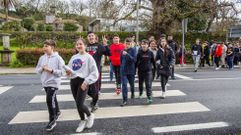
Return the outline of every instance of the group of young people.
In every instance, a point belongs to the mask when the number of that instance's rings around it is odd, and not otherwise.
[[[146,89],[147,103],[150,104],[153,102],[152,97],[152,82],[156,76],[154,75],[160,76],[162,91],[161,98],[165,98],[166,86],[168,79],[173,73],[172,69],[173,69],[175,62],[175,52],[164,35],[157,42],[153,37],[148,40],[145,39],[141,41],[140,46],[135,43],[133,37],[126,38],[124,43],[120,43],[120,38],[117,34],[112,37],[113,43],[108,46],[105,36],[102,37],[102,43],[98,43],[98,38],[96,34],[92,32],[88,32],[88,43],[82,38],[77,39],[75,43],[76,54],[72,56],[67,65],[58,53],[54,51],[56,44],[54,40],[46,40],[43,44],[43,49],[45,54],[40,57],[36,69],[37,73],[41,74],[41,81],[46,93],[46,99],[49,115],[49,122],[46,127],[46,131],[52,131],[56,125],[56,121],[61,114],[57,100],[56,95],[60,85],[61,77],[63,74],[63,70],[65,70],[66,74],[70,79],[70,86],[72,94],[75,100],[80,119],[80,123],[75,132],[81,132],[86,128],[91,128],[94,123],[94,112],[98,107],[99,93],[101,89],[102,56],[108,56],[114,71],[116,80],[116,90],[115,88],[116,95],[122,93],[123,100],[121,106],[127,105],[128,97],[128,89],[127,84],[129,81],[131,93],[131,98],[135,98],[135,76],[137,72],[139,83],[139,98],[143,97],[143,85],[145,82]],[[88,94],[92,99],[90,106],[90,110],[85,104],[85,99]]]
[[[206,41],[202,43],[201,44],[200,39],[196,39],[196,43],[191,47],[191,53],[193,58],[194,66],[194,72],[197,72],[198,67],[204,67],[206,63],[209,66],[213,65],[212,66],[216,69],[214,70],[218,70],[222,67],[223,68],[227,68],[230,70],[232,70],[235,63],[237,65],[241,59],[240,47],[241,45],[241,40],[240,38],[239,42],[232,44],[234,43],[228,42],[230,43],[225,43],[221,41],[217,41],[215,40],[211,42]]]

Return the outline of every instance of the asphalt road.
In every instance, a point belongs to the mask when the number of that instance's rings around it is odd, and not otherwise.
[[[153,87],[153,91],[157,91],[152,105],[150,106],[146,105],[146,99],[130,99],[127,106],[121,109],[119,106],[122,101],[120,95],[119,99],[102,99],[99,103],[101,108],[110,110],[109,114],[106,118],[102,118],[101,110],[97,111],[99,117],[95,121],[94,127],[92,129],[84,130],[84,133],[97,133],[111,135],[144,135],[155,134],[154,129],[152,128],[158,127],[163,129],[164,133],[155,133],[157,134],[186,135],[192,134],[205,135],[209,134],[213,135],[226,134],[237,134],[241,133],[241,70],[235,70],[231,71],[200,71],[196,73],[188,71],[184,72],[178,72],[179,75],[183,75],[184,77],[169,81],[170,86],[168,88],[169,91],[176,90],[186,95],[178,96],[171,96],[164,99],[159,99],[158,91],[160,91],[160,87],[158,86]],[[25,112],[29,112],[43,110],[47,111],[46,102],[29,103],[36,96],[44,96],[45,94],[41,87],[39,76],[34,74],[19,74],[17,75],[0,75],[0,91],[5,87],[11,86],[13,87],[0,94],[0,134],[3,135],[14,134],[18,135],[33,134],[75,134],[75,130],[79,122],[79,119],[71,120],[64,120],[64,115],[62,121],[58,121],[57,126],[53,131],[49,133],[45,131],[46,122],[28,122],[24,123],[24,118],[17,123],[11,123],[18,113]],[[217,122],[227,124],[227,126],[214,128],[208,125],[203,129],[196,129],[192,128],[185,131],[180,131],[191,125],[207,123],[208,124]],[[75,103],[72,101],[61,101],[59,104],[61,110],[76,109]],[[209,110],[192,111],[192,106],[182,107],[181,103],[191,103],[189,104],[195,103]],[[142,115],[138,108],[135,110],[135,106],[147,107],[146,115]],[[130,108],[126,113],[132,114],[119,117],[112,117],[114,116],[118,116],[124,108]],[[102,89],[102,94],[111,93],[115,96],[113,88]],[[167,132],[167,126],[174,128],[181,125],[184,126],[175,131]],[[70,90],[59,90],[58,95],[71,94]],[[156,111],[153,105],[160,106],[160,111],[155,115],[152,111]],[[33,117],[37,120],[40,116],[37,114],[33,116],[29,113],[29,117]],[[188,108],[190,112],[176,112],[175,111],[184,110]],[[204,125],[194,125],[193,127],[199,128]],[[166,111],[170,113],[161,114]],[[68,83],[63,83],[63,85],[68,85]],[[86,101],[87,106],[90,101]],[[162,107],[167,109],[162,111]],[[164,107],[163,105],[166,105],[170,107]],[[173,104],[173,108],[169,106]]]

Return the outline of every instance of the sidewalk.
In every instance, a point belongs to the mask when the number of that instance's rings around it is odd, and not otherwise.
[[[35,69],[34,67],[22,68],[17,68],[1,67],[0,65],[0,74],[35,74]],[[194,69],[192,64],[187,65],[182,67],[180,65],[176,65],[175,67],[175,71],[183,72],[188,71],[193,71]],[[202,67],[197,70],[203,71],[214,70],[214,68],[213,67],[209,67],[205,66],[207,67]],[[108,66],[104,66],[102,70],[104,72],[109,71],[109,67]],[[239,66],[235,66],[234,65],[235,69],[239,69],[241,67]]]

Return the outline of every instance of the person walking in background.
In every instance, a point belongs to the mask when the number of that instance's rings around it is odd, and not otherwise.
[[[227,61],[228,69],[231,70],[233,69],[233,61],[234,57],[232,44],[230,43],[228,44],[227,53]]]
[[[194,44],[191,48],[192,55],[194,64],[194,72],[198,72],[197,71],[199,65],[199,61],[202,53],[202,48],[200,44],[200,40],[198,39],[196,39],[196,44]]]
[[[154,54],[149,50],[149,44],[148,40],[143,39],[141,43],[141,45],[142,49],[138,52],[137,57],[136,65],[138,69],[139,88],[139,98],[142,98],[143,94],[143,83],[145,82],[146,93],[147,97],[147,103],[150,104],[153,102],[152,97],[152,67],[154,67],[156,66],[154,58]]]
[[[219,41],[216,48],[215,55],[214,54],[215,58],[215,62],[216,66],[215,70],[219,70],[220,69],[219,64],[222,54],[222,43],[223,42]]]
[[[127,38],[125,42],[126,47],[125,48],[121,53],[121,65],[120,69],[121,73],[122,91],[123,102],[122,102],[121,106],[125,106],[127,104],[128,96],[128,89],[127,84],[129,81],[131,93],[131,98],[134,99],[135,97],[134,91],[135,91],[134,83],[135,79],[135,67],[136,57],[135,53],[136,53],[134,48],[133,47],[133,40],[131,38]]]
[[[216,39],[214,42],[213,40],[213,44],[211,46],[211,57],[212,65],[214,68],[215,60],[215,53],[217,45]]]
[[[176,55],[178,51],[178,47],[177,43],[173,40],[173,36],[169,35],[168,38],[168,45],[170,46],[174,53],[175,59],[173,60],[177,60],[176,59]],[[175,62],[172,66],[171,71],[171,79],[174,80],[175,80],[175,78],[174,74],[175,70],[174,71],[176,61]]]
[[[156,40],[151,40],[153,41],[149,41],[149,43],[150,49],[149,47],[150,51],[154,54],[154,58],[155,60],[156,56],[158,49]],[[153,77],[152,75],[154,81],[155,78],[156,72],[156,70],[153,66],[152,69]]]
[[[233,47],[234,61],[234,65],[238,65],[239,57],[240,51],[238,45],[240,43],[235,43]]]
[[[185,45],[184,47],[183,56],[182,53],[182,48],[183,50],[182,45],[179,49],[178,53],[180,65],[182,65],[182,61],[184,65],[186,65],[186,61],[185,56],[186,52]]]
[[[56,44],[54,40],[47,40],[42,44],[44,44],[43,49],[45,54],[40,57],[38,63],[36,67],[36,72],[41,75],[41,82],[44,89],[46,93],[46,100],[48,108],[49,118],[49,122],[46,127],[46,131],[52,131],[53,129],[56,125],[56,121],[58,118],[60,114],[60,111],[57,100],[56,95],[60,85],[62,73],[62,70],[65,65],[64,61],[60,55],[59,56],[57,52],[54,52],[54,50],[56,46]]]
[[[221,58],[222,68],[225,68],[226,66],[226,57],[227,51],[227,47],[223,42],[222,47],[222,54]]]
[[[207,41],[203,43],[203,61],[200,63],[202,63],[201,66],[204,67],[205,67],[205,63],[209,66],[210,66],[210,62],[209,59],[210,55],[210,51],[209,46]]]
[[[117,95],[119,95],[121,91],[121,82],[120,69],[120,65],[121,61],[120,60],[121,52],[124,50],[125,46],[124,44],[120,43],[120,39],[118,35],[114,35],[113,38],[113,42],[110,46],[110,49],[111,53],[110,60],[113,66],[114,74],[115,72],[116,83],[116,87],[115,91]]]
[[[86,128],[90,128],[93,126],[94,122],[94,114],[90,112],[88,108],[84,103],[86,99],[87,92],[90,90],[89,86],[97,81],[99,77],[99,73],[98,70],[97,65],[94,59],[90,54],[86,52],[86,46],[85,41],[81,38],[76,41],[75,46],[79,53],[75,55],[72,56],[68,64],[68,67],[66,67],[66,71],[67,75],[71,78],[70,82],[70,86],[77,108],[80,118],[81,119],[78,127],[75,132],[81,132]],[[87,115],[87,120],[86,118]]]
[[[165,98],[166,92],[167,90],[166,85],[168,81],[169,77],[171,74],[171,69],[172,67],[175,63],[175,58],[173,50],[169,47],[165,38],[161,39],[160,38],[160,42],[161,46],[158,51],[157,53],[156,60],[157,65],[159,65],[157,70],[159,70],[158,74],[159,73],[160,74],[162,90],[161,98]]]

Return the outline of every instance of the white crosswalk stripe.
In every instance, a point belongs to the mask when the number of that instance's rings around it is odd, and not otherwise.
[[[101,93],[100,98],[100,100],[107,100],[118,99],[122,99],[122,96],[121,95],[117,95],[113,92],[111,93]],[[66,94],[62,95],[57,95],[57,98],[58,102],[74,101],[74,99],[72,95],[73,94]],[[179,90],[169,90],[168,89],[166,97],[167,95],[167,97],[180,96],[184,96],[187,95]],[[46,102],[46,96],[44,95],[38,95],[40,96],[36,96],[28,103],[42,103]],[[154,97],[159,97],[161,96],[160,91],[154,91],[152,92],[153,96]],[[135,95],[139,95],[139,92],[135,92]],[[132,93],[128,92],[128,95],[130,99],[130,94]],[[89,100],[88,98],[87,100]]]
[[[197,102],[187,102],[183,103],[174,103],[168,104],[148,105],[133,106],[119,107],[111,107],[99,108],[97,112],[95,114],[95,118],[98,119],[112,118],[133,117],[147,116],[154,115],[158,115],[175,114],[184,113],[199,112],[203,112],[210,111],[208,108]],[[48,120],[48,112],[46,111],[28,111],[26,112],[20,112],[8,123],[11,124],[28,123],[47,122]],[[66,110],[61,110],[62,114],[59,118],[58,120],[60,121],[64,121],[79,120],[79,117],[76,109],[64,109]]]
[[[182,131],[193,130],[208,129],[217,128],[228,127],[229,125],[228,123],[224,122],[212,122],[208,123],[204,123],[194,124],[182,125],[172,126],[160,127],[156,127],[152,128],[152,131],[155,133],[160,133],[173,132]]]
[[[0,86],[0,94],[1,94],[7,91],[12,88],[14,87],[12,86]]]

